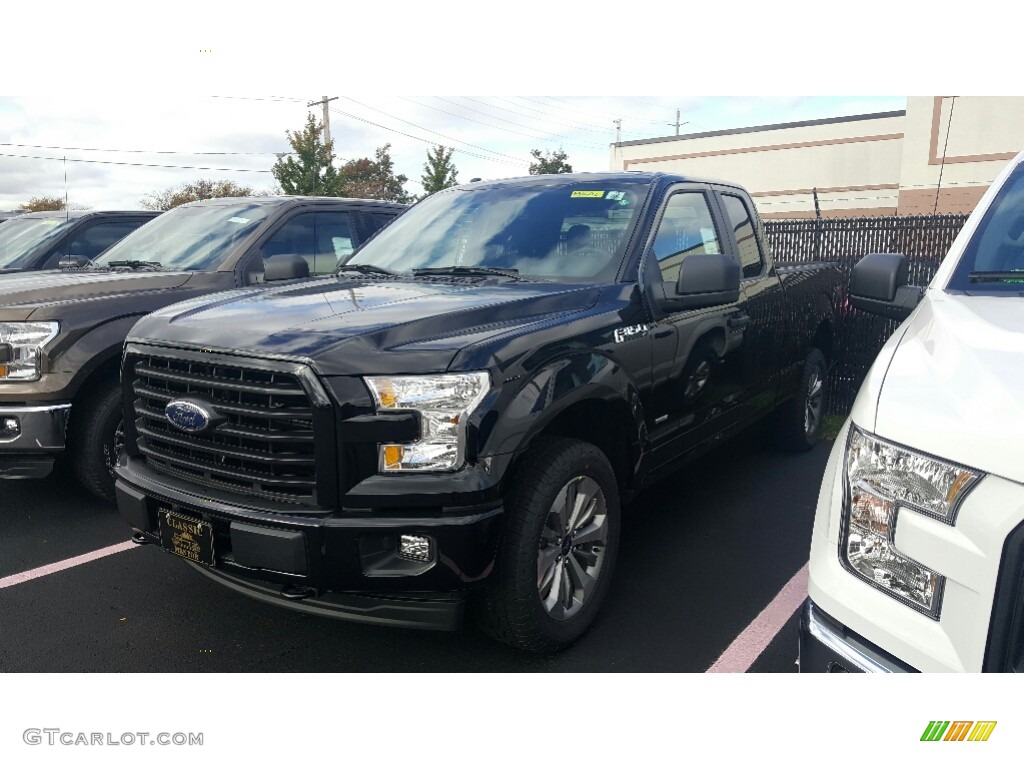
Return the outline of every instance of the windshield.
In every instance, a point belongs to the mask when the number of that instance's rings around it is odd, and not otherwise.
[[[649,187],[645,182],[575,182],[553,181],[469,189],[454,189],[433,195],[395,220],[353,256],[348,265],[370,265],[396,272],[443,268],[468,273],[470,268],[517,271],[520,276],[563,281],[609,281],[615,277],[625,246]]]
[[[1024,290],[1024,165],[1018,165],[998,192],[967,247],[949,282],[948,289],[973,293],[1020,295]]]
[[[199,205],[177,208],[161,215],[133,232],[104,252],[95,262],[101,266],[110,265],[114,262],[153,262],[165,270],[182,271],[214,271],[226,260],[232,249],[260,226],[271,211],[270,205],[256,203],[246,203],[235,205]]]
[[[10,219],[0,224],[0,269],[20,268],[26,266],[30,256],[41,246],[55,240],[74,223],[73,219],[69,221],[63,214],[56,214],[51,218],[20,218]]]

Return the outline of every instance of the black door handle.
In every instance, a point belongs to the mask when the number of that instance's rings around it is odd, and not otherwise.
[[[741,329],[747,326],[750,322],[750,316],[744,313],[738,313],[729,316],[727,319],[727,324],[730,329]]]

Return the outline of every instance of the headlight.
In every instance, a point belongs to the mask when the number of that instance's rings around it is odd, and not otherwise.
[[[40,349],[57,335],[59,328],[59,322],[14,322],[8,323],[0,322],[0,381],[34,381],[40,378],[41,374],[39,356]]]
[[[379,466],[383,472],[455,470],[465,462],[466,418],[482,401],[489,388],[489,376],[484,371],[475,373],[398,377],[369,377],[365,379],[380,411],[412,411],[420,414],[421,438],[413,444],[381,444]]]
[[[850,431],[845,460],[845,493],[840,557],[845,567],[884,592],[936,619],[940,613],[945,577],[900,553],[895,546],[895,531],[900,509],[911,509],[953,526],[960,504],[981,477],[980,473],[914,452],[871,436],[853,426]]]

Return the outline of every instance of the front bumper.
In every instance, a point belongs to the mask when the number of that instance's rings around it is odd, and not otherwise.
[[[443,508],[440,516],[424,516],[420,510],[376,515],[373,509],[348,510],[272,505],[255,499],[197,496],[194,487],[149,470],[144,464],[131,460],[118,468],[116,490],[119,510],[140,543],[161,543],[158,510],[164,509],[209,524],[213,533],[214,567],[190,563],[217,582],[264,601],[306,612],[371,623],[453,629],[461,617],[463,599],[469,590],[481,584],[493,571],[503,508],[500,503],[484,508]],[[398,555],[398,540],[403,534],[430,539],[430,562],[415,562]]]
[[[799,635],[799,672],[917,672],[913,668],[871,643],[823,612],[808,598],[805,603],[801,615]]]
[[[0,479],[28,479],[45,477],[51,472],[56,456],[64,451],[67,421],[71,406],[67,404],[32,406],[23,405],[7,406],[0,404],[0,427],[12,420],[17,424],[13,435],[2,436],[6,433],[0,430]]]

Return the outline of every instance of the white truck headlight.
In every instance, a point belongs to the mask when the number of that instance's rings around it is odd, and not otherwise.
[[[41,348],[55,337],[59,330],[59,322],[0,322],[0,381],[34,381],[40,378],[41,372],[39,355]]]
[[[895,546],[895,532],[900,509],[911,509],[953,526],[960,504],[981,477],[980,473],[883,441],[853,426],[846,446],[845,467],[845,491],[840,559],[847,569],[889,595],[935,619],[939,616],[945,577],[902,554]]]
[[[482,401],[489,389],[489,375],[485,372],[416,376],[367,377],[365,380],[372,393],[378,408],[383,411],[410,411],[420,414],[421,436],[417,442],[403,444],[385,444],[380,446],[379,469],[384,472],[429,471],[455,470],[461,467],[465,460],[466,418]]]

